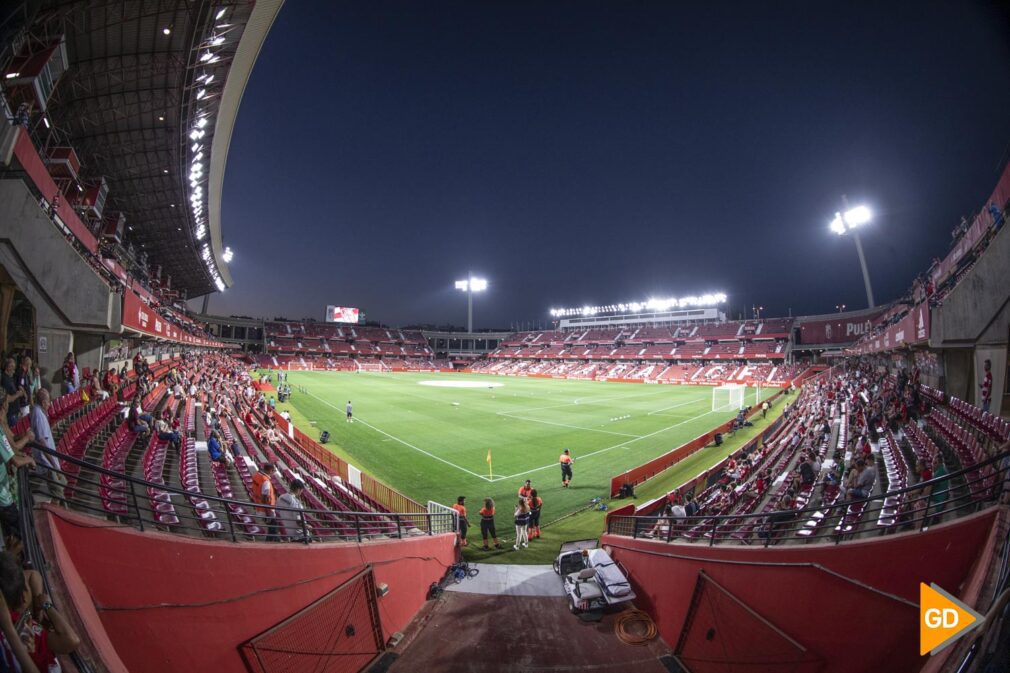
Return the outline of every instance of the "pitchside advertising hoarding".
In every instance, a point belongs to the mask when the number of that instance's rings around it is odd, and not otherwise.
[[[352,323],[357,324],[359,321],[359,309],[355,308],[329,305],[326,310],[326,322],[339,323]]]

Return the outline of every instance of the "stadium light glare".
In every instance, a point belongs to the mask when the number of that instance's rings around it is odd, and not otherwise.
[[[488,288],[488,281],[483,278],[477,278],[468,273],[468,279],[455,281],[455,289],[466,292],[468,304],[468,316],[467,329],[468,333],[473,333],[473,322],[472,318],[473,314],[472,304],[473,300],[473,293],[484,291]]]
[[[590,316],[602,313],[633,312],[637,313],[644,310],[657,311],[667,311],[673,309],[694,306],[712,306],[727,302],[727,295],[723,293],[708,293],[698,296],[688,296],[677,298],[662,298],[652,297],[643,302],[631,302],[593,306],[587,305],[575,308],[550,308],[550,314],[555,317],[560,317],[576,315]]]
[[[227,10],[227,8],[223,8],[215,15],[215,20],[219,20],[226,14]]]
[[[232,261],[234,254],[230,247],[226,246],[224,251],[222,255],[222,258],[225,263],[229,263]]]
[[[843,210],[836,213],[829,226],[831,231],[840,236],[851,233],[856,246],[867,296],[868,307],[872,309],[875,305],[871,283],[865,257],[858,232],[858,228],[870,222],[873,218],[873,213],[866,205],[860,205],[850,208],[844,195],[842,198]]]
[[[12,79],[16,78],[20,76],[20,72],[12,72],[7,74],[6,75],[6,79]]]

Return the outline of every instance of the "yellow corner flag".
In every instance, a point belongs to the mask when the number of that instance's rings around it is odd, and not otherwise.
[[[935,584],[929,586],[920,582],[920,655],[935,654],[944,648],[958,637],[978,626],[984,621],[984,617],[950,595]]]
[[[492,472],[492,467],[491,469],[492,462],[492,458],[491,449],[489,448],[487,452],[486,461],[488,463],[489,467],[489,478],[493,477]]]

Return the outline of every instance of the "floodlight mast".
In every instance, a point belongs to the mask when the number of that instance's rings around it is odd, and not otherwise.
[[[843,210],[837,213],[830,225],[831,230],[838,235],[851,234],[854,239],[861,267],[869,308],[875,308],[875,303],[870,278],[859,234],[858,227],[871,221],[872,213],[868,207],[861,205],[850,209],[846,196],[842,195]]]
[[[473,333],[473,306],[472,301],[474,292],[480,292],[486,290],[488,284],[486,279],[473,277],[469,271],[467,280],[460,280],[455,282],[455,289],[461,290],[467,293],[468,305],[467,333]]]

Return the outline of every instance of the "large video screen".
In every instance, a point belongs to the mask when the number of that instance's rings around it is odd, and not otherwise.
[[[336,306],[327,306],[326,317],[326,322],[347,323],[359,323],[359,309],[355,308]]]

